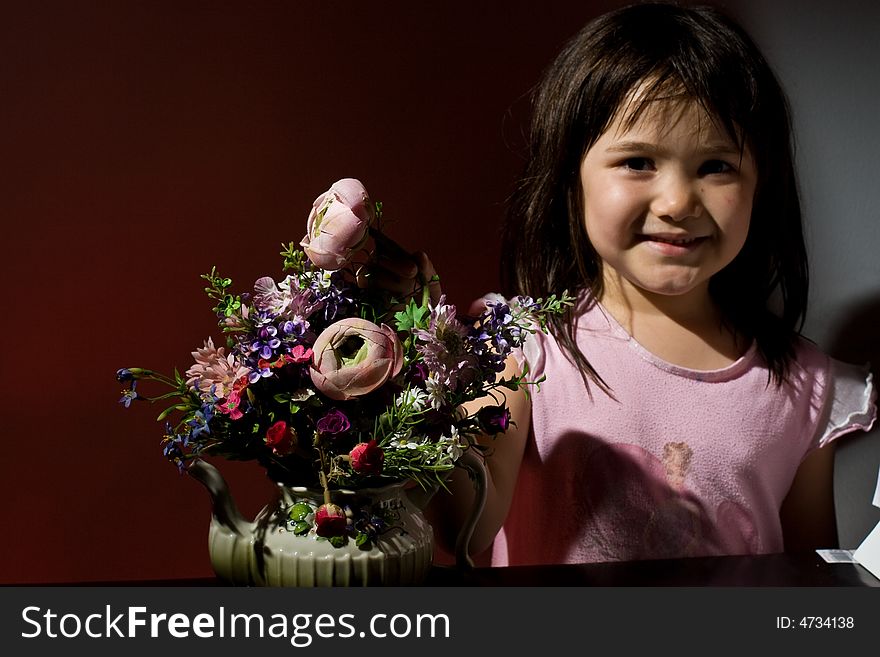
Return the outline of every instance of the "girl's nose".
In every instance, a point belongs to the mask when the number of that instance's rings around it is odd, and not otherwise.
[[[694,181],[689,180],[686,176],[670,175],[658,181],[656,191],[652,200],[650,209],[655,216],[678,222],[690,217],[698,217],[702,211],[702,206],[699,194]]]

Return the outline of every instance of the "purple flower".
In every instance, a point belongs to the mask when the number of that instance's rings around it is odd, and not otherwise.
[[[296,321],[305,321],[323,307],[323,302],[317,297],[318,286],[313,282],[305,287],[300,287],[300,282],[294,277],[288,276],[288,278],[277,286],[288,293],[290,298],[285,311],[281,315],[286,319],[292,319]],[[330,275],[331,282],[336,277]]]
[[[507,303],[499,301],[487,301],[485,310],[482,315],[480,324],[486,328],[482,340],[489,339],[495,352],[499,354],[504,358],[508,355],[513,347],[521,346],[524,338],[523,329],[515,319],[513,310]],[[516,297],[514,301],[515,309],[519,313],[532,311],[536,305],[529,297]]]
[[[139,398],[139,396],[135,389],[137,382],[136,380],[132,380],[131,385],[129,389],[123,391],[123,394],[119,401],[121,403],[127,408],[131,406],[132,401]]]
[[[530,313],[538,312],[542,306],[531,297],[526,295],[520,295],[513,298],[513,301],[518,307]]]
[[[259,279],[255,282],[253,300],[255,306],[260,313],[264,312],[276,315],[276,316],[284,311],[290,303],[290,295],[288,291],[281,291],[272,278],[267,276]]]
[[[417,362],[411,364],[407,370],[405,376],[406,383],[407,382],[417,386],[423,384],[427,379],[429,374],[427,366],[421,362]]]
[[[187,445],[187,438],[175,433],[170,423],[166,423],[166,432],[162,442],[163,446],[163,453],[166,458],[177,466],[180,474],[185,473],[188,456],[184,450]]]
[[[187,424],[191,429],[189,438],[196,441],[202,433],[211,434],[209,423],[210,419],[213,415],[213,410],[210,404],[202,406],[202,410],[196,411],[191,419]]]
[[[308,323],[304,320],[295,321],[291,320],[287,320],[281,323],[280,327],[282,335],[300,337],[305,333]]]
[[[299,345],[311,345],[315,339],[314,333],[310,330],[311,326],[310,322],[299,316],[294,316],[293,318],[283,321],[279,324],[279,328],[282,339],[282,347],[281,352],[289,351]]]
[[[350,423],[346,415],[341,411],[337,409],[333,409],[316,422],[316,427],[319,433],[327,435],[336,435],[347,431],[350,427]]]
[[[335,272],[330,275],[329,285],[323,285],[318,282],[313,282],[311,288],[323,307],[323,314],[325,321],[332,322],[347,313],[349,308],[354,306],[355,302],[349,289],[345,284],[340,272]]]
[[[504,302],[486,301],[486,309],[483,316],[484,323],[488,324],[489,327],[492,332],[498,332],[502,330],[506,324],[509,324],[513,318],[508,305]]]
[[[119,382],[133,381],[135,378],[134,373],[130,369],[126,368],[122,368],[117,370],[116,377]]]
[[[492,375],[502,372],[505,367],[505,356],[488,350],[487,352],[480,354],[480,368],[483,372],[484,380],[492,383],[498,378]]]
[[[428,369],[435,377],[437,382],[447,387],[451,391],[455,391],[460,383],[466,385],[473,381],[477,374],[478,359],[470,348],[469,328],[456,319],[456,310],[454,306],[445,304],[445,294],[436,306],[432,308],[429,329],[414,331],[418,341],[416,349],[421,354]]]
[[[267,360],[272,358],[274,354],[274,350],[280,346],[281,342],[277,337],[277,328],[272,325],[267,325],[258,329],[257,334],[257,338],[252,343],[250,347],[252,352],[258,352],[260,357]]]
[[[484,406],[477,412],[476,417],[478,423],[481,429],[489,435],[494,435],[505,432],[508,428],[510,423],[510,411],[504,406]]]
[[[257,382],[262,378],[266,378],[273,375],[272,368],[265,363],[268,361],[261,360],[260,362],[263,366],[258,365],[248,373],[248,382],[252,384]]]

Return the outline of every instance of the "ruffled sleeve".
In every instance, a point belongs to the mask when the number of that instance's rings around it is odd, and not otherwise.
[[[538,377],[543,372],[544,362],[544,353],[543,342],[547,337],[541,333],[527,335],[522,348],[513,348],[512,353],[521,369],[527,364],[529,373],[529,380]]]
[[[877,412],[876,402],[877,392],[873,382],[873,376],[867,367],[860,367],[830,358],[829,380],[831,384],[831,405],[826,426],[819,438],[819,447],[823,446],[845,434],[858,430],[869,431],[876,420]]]

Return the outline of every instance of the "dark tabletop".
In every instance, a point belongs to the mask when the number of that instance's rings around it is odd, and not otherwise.
[[[482,567],[464,570],[448,566],[433,566],[424,586],[437,587],[511,587],[560,586],[589,587],[807,587],[880,587],[880,581],[861,565],[850,563],[827,563],[814,552],[747,556],[733,556],[586,564],[501,567]],[[72,584],[84,586],[223,586],[224,582],[215,578],[195,578],[191,579],[98,582]]]

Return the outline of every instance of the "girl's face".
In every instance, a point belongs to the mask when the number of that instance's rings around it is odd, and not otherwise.
[[[757,176],[756,167],[748,148],[741,154],[739,148],[696,102],[656,101],[647,108],[631,128],[627,128],[619,115],[583,157],[580,174],[584,198],[584,219],[588,237],[603,262],[605,295],[694,295],[702,301],[708,300],[708,280],[735,258],[747,238]]]

